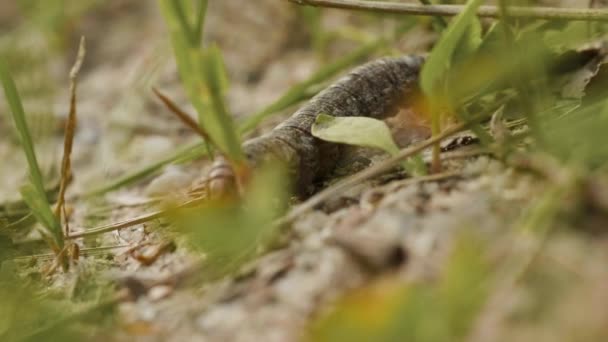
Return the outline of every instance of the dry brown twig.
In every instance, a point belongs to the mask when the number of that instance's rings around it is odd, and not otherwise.
[[[55,210],[55,214],[61,222],[62,212],[65,219],[64,237],[69,235],[68,219],[65,214],[65,193],[71,177],[71,155],[77,120],[76,113],[77,115],[76,99],[77,77],[80,70],[86,54],[86,42],[84,37],[81,37],[76,60],[69,74],[70,82],[70,106],[68,118],[65,125],[64,142],[64,146],[61,170],[61,180]]]
[[[104,233],[118,230],[130,227],[139,224],[147,222],[160,218],[166,214],[166,212],[161,210],[162,211],[157,211],[134,218],[123,221],[113,223],[86,230],[82,232],[77,233],[73,233],[66,237],[68,239],[74,239],[82,237],[92,236]]]
[[[169,210],[159,210],[151,213],[145,214],[135,218],[100,226],[77,233],[73,233],[65,238],[67,239],[73,239],[97,235],[108,232],[115,231],[134,226],[135,225],[152,221],[166,216],[171,209]],[[194,198],[177,205],[176,208],[181,208],[193,206],[205,200],[205,198]]]
[[[94,255],[116,249],[127,248],[132,247],[132,245],[127,244],[118,245],[104,246],[97,247],[83,248],[79,251],[81,256],[89,256]],[[44,253],[42,254],[38,254],[18,256],[13,258],[12,260],[51,260],[55,258],[55,253]]]
[[[301,5],[306,5],[318,7],[345,9],[378,12],[382,13],[405,14],[425,16],[455,16],[462,12],[465,6],[459,5],[422,5],[410,3],[404,3],[381,1],[347,0],[288,0]],[[581,8],[532,7],[527,7],[509,6],[509,16],[516,18],[522,18],[552,20],[558,19],[563,20],[598,21],[608,21],[608,10]],[[495,6],[480,6],[477,12],[477,16],[487,18],[500,18],[500,9]]]
[[[151,87],[154,93],[172,113],[178,117],[185,125],[191,129],[206,141],[210,141],[209,136],[193,118],[177,106],[170,98],[155,87]]]

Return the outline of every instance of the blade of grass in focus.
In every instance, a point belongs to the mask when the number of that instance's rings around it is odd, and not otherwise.
[[[23,199],[27,204],[35,218],[44,228],[41,232],[43,236],[57,254],[63,246],[63,236],[61,226],[58,219],[54,214],[49,203],[44,195],[41,195],[33,184],[29,183],[22,186],[20,190]]]
[[[201,61],[202,72],[209,96],[209,102],[208,107],[217,117],[220,128],[226,138],[227,151],[230,151],[228,155],[233,161],[241,161],[245,158],[241,148],[241,143],[239,134],[228,110],[224,100],[228,82],[222,55],[220,50],[215,44],[203,50]]]
[[[14,82],[3,60],[0,60],[0,78],[5,92],[5,96],[9,105],[16,128],[19,133],[20,139],[28,164],[30,183],[26,184],[21,190],[23,199],[31,209],[33,214],[42,225],[41,232],[56,253],[60,251],[63,246],[63,237],[60,223],[53,214],[51,207],[47,198],[43,180],[38,163],[32,139],[27,123],[25,114],[21,100]]]

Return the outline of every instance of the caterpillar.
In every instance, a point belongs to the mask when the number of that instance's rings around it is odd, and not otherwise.
[[[418,56],[403,56],[392,58],[383,58],[369,62],[356,68],[327,88],[319,93],[287,119],[265,135],[246,141],[243,146],[246,159],[252,167],[258,166],[267,159],[274,158],[287,164],[294,182],[296,193],[301,196],[306,196],[314,190],[314,184],[332,171],[336,160],[340,154],[340,144],[324,142],[311,135],[311,128],[317,116],[322,113],[338,117],[355,116],[366,116],[376,118],[384,118],[396,113],[399,106],[405,102],[416,89],[419,71],[425,59]],[[216,168],[226,169],[221,162],[216,164]],[[221,174],[212,168],[210,174]]]

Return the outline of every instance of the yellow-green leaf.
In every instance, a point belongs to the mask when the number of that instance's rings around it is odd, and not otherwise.
[[[382,121],[377,119],[366,117],[335,117],[322,113],[317,116],[316,120],[311,129],[312,135],[318,138],[326,141],[380,149],[392,155],[399,153],[399,148],[394,141],[387,125]],[[402,163],[403,168],[409,173],[415,175],[419,175],[426,174],[426,169],[424,163],[419,156],[415,156]]]
[[[458,44],[475,18],[478,7],[482,4],[483,0],[469,0],[466,5],[463,11],[458,15],[444,32],[438,43],[434,47],[421,72],[421,86],[425,94],[429,96],[436,96],[439,92],[439,88],[444,78],[451,65],[453,56]]]
[[[395,154],[400,150],[393,140],[389,129],[383,121],[366,117],[335,117],[321,113],[317,118],[311,129],[312,135],[320,139],[327,141],[352,145],[375,148],[381,149],[390,154]]]

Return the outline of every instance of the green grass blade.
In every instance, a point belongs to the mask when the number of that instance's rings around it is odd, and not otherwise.
[[[197,74],[191,58],[192,50],[197,49],[198,45],[191,45],[191,42],[187,38],[188,33],[183,31],[186,28],[183,28],[181,23],[171,6],[170,1],[162,0],[160,2],[162,11],[164,15],[165,21],[168,27],[171,41],[177,64],[179,74],[189,98],[197,95],[201,95],[196,87],[197,78]]]
[[[165,1],[171,10],[173,16],[177,19],[176,22],[180,24],[181,32],[185,34],[189,41],[191,46],[197,46],[201,43],[196,38],[197,34],[191,26],[186,15],[186,13],[182,4],[182,0],[169,0]]]
[[[321,9],[312,7],[298,7],[299,13],[308,30],[311,37],[311,42],[314,49],[318,56],[324,56],[325,48],[327,45],[327,35],[323,29],[322,22],[322,15]]]
[[[0,59],[0,80],[2,83],[7,101],[11,110],[15,126],[19,134],[20,140],[28,163],[30,179],[32,183],[36,188],[39,193],[44,193],[43,179],[36,156],[29,128],[27,124],[26,117],[17,89],[13,80],[5,65],[4,61]]]
[[[465,8],[454,20],[451,24],[444,32],[438,43],[434,47],[421,72],[421,86],[426,95],[438,94],[438,88],[451,64],[454,52],[457,48],[459,43],[473,20],[475,19],[475,15],[478,7],[482,4],[483,0],[469,0]]]
[[[215,46],[211,46],[204,51],[201,63],[203,74],[205,78],[205,83],[209,92],[210,98],[210,103],[215,123],[218,127],[219,134],[222,138],[222,144],[228,157],[232,160],[242,160],[244,157],[241,147],[241,141],[231,116],[228,112],[224,100],[224,94],[227,87],[227,78],[220,50]],[[205,117],[211,120],[211,114]],[[203,123],[209,122],[211,124],[210,120],[203,121]]]
[[[477,17],[473,16],[464,31],[462,36],[452,54],[451,63],[456,66],[460,63],[469,59],[474,55],[479,48],[482,42],[482,26],[480,21]]]
[[[192,27],[185,22],[186,18],[182,7],[177,6],[178,2],[167,0],[160,0],[161,9],[170,32],[170,36],[180,76],[189,99],[198,112],[199,123],[209,135],[212,144],[229,158],[235,160],[242,159],[241,143],[237,132],[223,102],[223,94],[225,89],[226,79],[223,75],[223,63],[218,48],[212,47],[201,51],[199,42],[190,38]],[[203,16],[205,8],[202,3],[198,14]],[[198,21],[201,26],[205,18],[199,18]]]
[[[464,9],[451,23],[443,33],[437,44],[433,47],[432,51],[422,68],[420,76],[420,85],[430,104],[431,128],[431,133],[435,135],[439,134],[442,129],[442,125],[447,121],[447,115],[453,115],[453,108],[450,108],[454,99],[449,92],[449,86],[448,82],[449,74],[455,61],[457,51],[463,48],[458,45],[462,43],[468,32],[475,32],[475,24],[477,23],[476,12],[484,0],[469,0]],[[441,163],[439,157],[440,147],[437,143],[433,148],[433,152],[432,171],[439,171],[441,167]],[[470,45],[478,47],[480,42],[476,41]],[[468,41],[473,41],[473,39],[468,39]]]
[[[36,155],[30,132],[27,123],[25,114],[21,100],[14,82],[8,70],[4,61],[0,59],[0,77],[16,128],[19,133],[22,146],[28,163],[30,183],[23,187],[21,192],[24,200],[31,209],[33,214],[44,227],[43,234],[50,238],[56,253],[63,245],[63,237],[60,223],[53,214],[44,187],[44,183]]]
[[[203,30],[205,22],[205,19],[208,2],[207,0],[200,0],[198,2],[197,15],[194,28],[195,36],[197,42],[201,42],[202,40]]]
[[[23,199],[31,209],[33,215],[46,229],[42,231],[46,238],[51,240],[54,245],[53,249],[57,251],[63,246],[63,238],[61,226],[58,220],[54,215],[48,202],[44,196],[41,196],[32,184],[25,184],[20,190]]]

